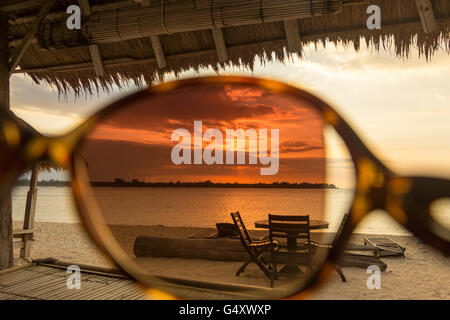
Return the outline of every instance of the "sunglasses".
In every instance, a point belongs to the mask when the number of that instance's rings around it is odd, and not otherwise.
[[[398,223],[429,244],[446,254],[450,254],[450,231],[446,220],[433,211],[435,201],[450,197],[450,180],[434,178],[398,176],[374,155],[336,111],[325,102],[304,90],[277,81],[239,76],[213,76],[166,82],[128,96],[105,107],[68,133],[57,137],[46,137],[25,129],[18,119],[4,110],[0,115],[0,199],[5,199],[19,177],[40,163],[50,162],[71,172],[71,186],[79,216],[95,243],[128,274],[148,287],[175,298],[213,299],[244,298],[303,298],[324,281],[333,271],[355,228],[365,216],[377,209],[384,210]],[[351,191],[338,189],[329,181],[331,170],[345,171],[354,183]],[[329,151],[338,140],[326,140],[327,129],[335,132],[347,154],[347,161],[335,159]],[[333,212],[333,199],[347,191],[349,202],[348,208]],[[270,230],[250,230],[255,225]],[[231,234],[220,236],[228,226]],[[216,222],[218,232],[212,232]],[[269,280],[276,285],[268,287]],[[240,268],[243,260],[248,262]]]

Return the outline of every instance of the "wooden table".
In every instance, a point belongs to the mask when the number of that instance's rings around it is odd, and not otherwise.
[[[297,246],[297,233],[286,233],[287,237],[287,250],[295,254]],[[326,229],[329,225],[329,223],[325,221],[321,220],[316,220],[310,219],[310,230]],[[287,264],[282,268],[281,272],[290,273],[300,273],[301,271],[295,263],[293,264]],[[261,220],[255,222],[255,227],[260,228],[269,229],[269,220]]]

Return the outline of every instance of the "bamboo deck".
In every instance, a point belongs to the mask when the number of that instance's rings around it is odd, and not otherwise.
[[[65,269],[56,267],[37,265],[32,265],[27,267],[0,275],[0,300],[120,300],[141,300],[150,298],[145,290],[132,280],[126,278],[113,275],[96,274],[81,272],[81,289],[68,289],[66,283],[68,275]]]
[[[147,289],[128,277],[112,272],[102,271],[103,268],[94,266],[92,270],[85,268],[88,266],[81,266],[81,289],[67,289],[67,283],[68,275],[66,262],[60,262],[51,258],[38,260],[30,264],[0,271],[0,301],[5,300],[154,300],[167,299],[169,296],[162,296],[155,291]],[[172,283],[167,288],[181,296],[193,299],[212,299],[216,300],[245,299],[260,299],[271,294],[278,296],[287,295],[282,289],[276,290],[258,287],[230,284],[194,281],[175,280],[171,278]]]

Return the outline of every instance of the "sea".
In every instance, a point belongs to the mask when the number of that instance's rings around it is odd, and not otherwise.
[[[267,219],[267,214],[310,215],[310,219],[326,220],[329,224],[328,231],[336,231],[353,198],[353,189],[276,189],[254,188],[130,188],[104,187],[95,187],[94,191],[106,220],[109,224],[184,226],[191,227],[214,227],[217,222],[231,222],[230,212],[239,211],[249,229],[253,229],[255,221]],[[38,191],[35,222],[80,223],[81,220],[76,211],[70,187],[39,186]],[[371,234],[410,235],[410,232],[398,224],[384,212],[380,210],[369,214],[357,228],[355,232]],[[18,221],[23,220],[28,187],[15,187],[12,194],[13,204],[13,220]],[[440,220],[446,223],[450,222],[450,201],[445,201],[438,204],[437,215]]]

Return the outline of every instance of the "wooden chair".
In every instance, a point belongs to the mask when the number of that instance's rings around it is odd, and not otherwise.
[[[311,275],[312,267],[312,258],[314,247],[311,242],[310,235],[310,225],[309,216],[297,216],[275,215],[269,214],[269,239],[272,244],[278,241],[278,246],[274,245],[270,246],[272,261],[271,286],[272,288],[275,279],[283,273],[277,270],[277,266],[280,262],[285,264],[284,270],[287,274],[298,271],[297,262],[302,257],[302,264],[306,264],[307,268],[307,273]],[[286,243],[279,241],[280,237],[286,239]]]
[[[264,273],[271,280],[271,275],[269,270],[264,264],[269,265],[262,256],[263,253],[267,252],[271,245],[271,241],[254,241],[250,236],[244,224],[239,212],[235,212],[230,214],[234,223],[238,230],[240,239],[243,246],[250,258],[237,270],[236,276],[240,275],[250,263],[255,263]]]

